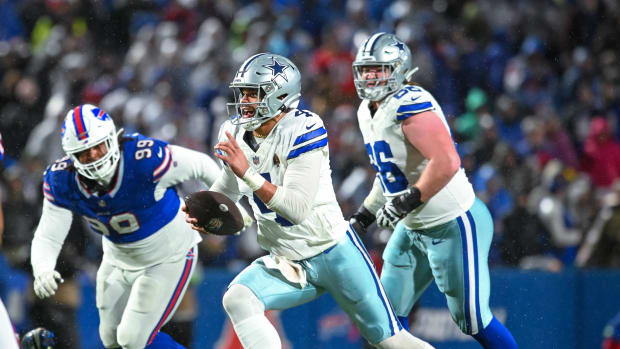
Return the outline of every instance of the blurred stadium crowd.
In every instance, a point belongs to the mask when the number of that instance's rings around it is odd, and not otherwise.
[[[556,271],[572,266],[620,266],[620,143],[620,49],[617,39],[620,23],[620,4],[613,0],[472,0],[468,1],[336,0],[1,0],[0,9],[0,129],[6,151],[0,181],[6,223],[1,252],[11,266],[29,272],[30,242],[40,214],[42,173],[50,161],[63,156],[60,141],[61,122],[68,109],[83,102],[99,105],[127,132],[137,132],[210,153],[219,126],[227,117],[225,103],[232,98],[228,86],[241,62],[256,52],[269,51],[290,57],[303,71],[301,108],[311,110],[323,117],[328,129],[334,184],[345,215],[354,212],[368,192],[373,176],[356,121],[357,97],[352,78],[351,65],[356,47],[370,34],[379,30],[393,32],[412,48],[414,65],[420,67],[413,80],[434,94],[449,119],[462,161],[478,195],[486,202],[495,220],[495,235],[489,264]],[[224,267],[237,270],[261,253],[253,231],[229,239],[207,236],[199,254],[204,267]],[[76,220],[59,262],[65,280],[83,271],[93,277],[100,258],[100,241],[80,220]],[[378,257],[389,233],[377,231],[364,237],[369,247]],[[182,187],[186,193],[199,189],[199,184]]]

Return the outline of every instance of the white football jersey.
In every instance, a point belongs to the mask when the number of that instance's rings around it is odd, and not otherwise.
[[[220,130],[219,141],[227,141],[224,131],[229,131],[237,141],[246,156],[251,167],[276,186],[282,186],[290,162],[303,159],[304,155],[310,152],[320,151],[323,155],[320,171],[318,192],[314,198],[306,198],[313,201],[310,212],[306,219],[295,225],[266,206],[240,178],[236,177],[229,168],[225,165],[225,176],[235,176],[238,193],[248,197],[258,225],[258,242],[262,248],[277,256],[282,256],[292,260],[301,260],[317,255],[338,242],[346,232],[348,225],[336,200],[331,177],[327,134],[322,120],[318,115],[304,110],[292,109],[276,125],[255,151],[244,140],[245,130],[226,121]],[[234,199],[234,192],[223,193]],[[225,187],[223,191],[228,191],[234,188]]]
[[[446,128],[450,131],[444,115],[439,105],[430,93],[418,86],[407,85],[384,100],[372,117],[369,108],[369,100],[363,100],[358,110],[358,120],[366,148],[371,164],[377,172],[384,195],[388,200],[392,197],[399,195],[411,185],[415,184],[429,161],[404,137],[401,122],[408,118],[425,111],[432,111],[439,117]],[[403,223],[410,229],[425,229],[450,221],[468,210],[474,202],[475,194],[462,167],[454,176],[448,184],[429,200],[403,219]]]

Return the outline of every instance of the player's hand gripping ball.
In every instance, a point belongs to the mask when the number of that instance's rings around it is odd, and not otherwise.
[[[185,203],[189,216],[198,219],[196,225],[202,228],[207,232],[217,235],[232,235],[240,231],[244,226],[244,222],[240,211],[236,204],[223,194],[211,191],[200,191],[191,194],[185,197]]]

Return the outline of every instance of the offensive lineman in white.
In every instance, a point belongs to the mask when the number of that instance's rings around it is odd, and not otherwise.
[[[407,316],[416,302],[433,279],[445,295],[453,319],[464,333],[472,336],[484,347],[510,349],[518,347],[512,335],[492,314],[489,306],[490,284],[487,258],[493,234],[492,219],[484,203],[477,198],[462,168],[444,115],[437,101],[421,87],[407,83],[417,68],[412,69],[410,49],[392,34],[376,33],[370,37],[359,47],[353,66],[356,89],[362,101],[358,111],[358,121],[370,160],[377,173],[373,188],[358,211],[349,221],[360,234],[376,219],[378,226],[395,228],[383,254],[384,264],[381,280],[402,324],[408,328]]]
[[[226,165],[221,176],[211,188],[236,201],[243,195],[249,197],[258,225],[258,243],[271,254],[257,259],[233,280],[223,298],[223,305],[231,320],[241,342],[246,349],[281,349],[281,342],[276,330],[264,315],[265,310],[290,308],[313,300],[328,291],[355,323],[365,338],[378,348],[433,348],[402,329],[380,284],[374,267],[362,243],[343,218],[332,186],[326,130],[319,116],[308,111],[295,109],[301,96],[300,72],[289,59],[276,54],[262,53],[251,57],[242,64],[231,85],[235,93],[235,103],[228,104],[231,120],[224,123],[220,132],[220,142],[215,146],[216,154]],[[187,216],[188,223],[195,223],[197,219]]]
[[[83,216],[95,232],[102,234],[103,259],[97,275],[96,300],[100,318],[99,333],[105,348],[183,348],[160,330],[173,315],[189,283],[197,258],[197,245],[201,240],[200,234],[190,229],[184,221],[180,198],[174,186],[189,179],[199,179],[211,186],[221,170],[214,160],[204,154],[138,134],[123,135],[121,130],[117,132],[111,117],[98,107],[91,105],[81,105],[69,111],[64,122],[62,134],[62,146],[67,155],[50,166],[44,174],[43,195],[43,212],[32,243],[31,260],[35,279],[34,292],[41,298],[53,296],[62,277],[55,269],[57,258],[70,227],[73,213]],[[246,224],[251,224],[251,218],[245,213]]]

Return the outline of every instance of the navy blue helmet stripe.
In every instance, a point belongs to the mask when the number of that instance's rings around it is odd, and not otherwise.
[[[380,38],[381,37],[387,33],[380,33],[374,40],[374,41],[370,49],[370,53],[371,55],[374,54],[374,49],[377,42]]]
[[[246,72],[246,69],[252,61],[263,55],[265,55],[265,53],[259,53],[249,59],[243,67],[242,69],[239,70]]]

